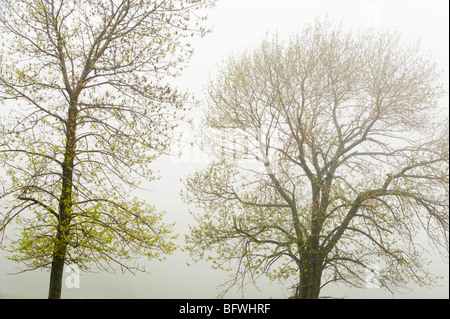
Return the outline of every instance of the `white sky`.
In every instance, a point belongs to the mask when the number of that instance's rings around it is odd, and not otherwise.
[[[181,87],[190,89],[201,99],[202,89],[209,76],[213,76],[219,62],[232,53],[257,46],[267,33],[272,34],[276,31],[281,39],[286,39],[292,34],[300,31],[305,24],[313,22],[315,18],[326,14],[337,22],[342,22],[345,28],[362,29],[370,26],[401,31],[406,38],[420,39],[423,50],[430,50],[444,70],[448,91],[449,23],[449,4],[448,0],[267,0],[219,0],[217,6],[210,13],[208,23],[214,27],[213,32],[206,37],[192,42],[196,51],[189,67],[181,78],[176,81]],[[188,267],[189,257],[180,250],[163,262],[152,262],[148,264],[151,274],[143,274],[135,277],[130,275],[82,274],[79,289],[71,289],[63,288],[63,297],[132,298],[215,298],[218,292],[217,287],[225,281],[227,274],[212,270],[209,264],[201,263]],[[202,166],[201,158],[193,151],[183,155],[182,161],[163,157],[155,166],[159,168],[162,179],[153,186],[153,191],[147,194],[148,201],[161,210],[166,210],[168,221],[176,221],[178,225],[176,231],[180,233],[180,244],[182,244],[183,235],[191,221],[187,206],[180,200],[179,193],[182,185],[178,180]],[[0,263],[0,295],[8,296],[47,297],[48,273],[42,272],[27,273],[19,276],[6,276],[16,266],[1,258]],[[398,298],[449,298],[448,266],[437,259],[432,268],[436,275],[446,276],[440,283],[441,287],[431,288],[416,288],[408,294],[394,296]],[[322,294],[338,297],[359,298],[392,298],[391,294],[380,289],[351,289],[346,287],[327,288]],[[249,286],[245,298],[283,298],[287,296],[286,290],[276,283],[270,284],[263,282],[260,287],[262,292]],[[231,293],[228,297],[241,297]]]

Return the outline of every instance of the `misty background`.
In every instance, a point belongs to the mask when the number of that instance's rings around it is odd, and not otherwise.
[[[314,22],[315,18],[326,15],[336,23],[342,22],[343,28],[358,31],[371,27],[401,32],[405,40],[420,40],[422,50],[429,51],[443,70],[446,91],[448,91],[449,65],[449,2],[445,0],[338,0],[218,0],[217,6],[209,12],[208,24],[214,29],[205,38],[192,40],[191,44],[195,50],[193,58],[182,76],[172,82],[182,90],[188,90],[200,101],[203,97],[203,88],[209,77],[214,78],[221,61],[232,54],[257,47],[267,35],[277,34],[281,40],[287,40],[292,34],[300,32],[306,24]],[[114,275],[103,272],[83,273],[79,275],[79,288],[68,288],[65,281],[74,283],[66,272],[63,282],[62,298],[216,298],[220,291],[220,287],[232,273],[214,270],[205,261],[193,264],[188,254],[179,249],[162,262],[145,260],[148,273],[122,274],[119,269]],[[197,139],[194,131],[198,126],[201,114],[200,107],[194,107],[190,115],[193,119],[194,129],[188,126],[182,126],[182,144],[174,145],[181,153],[180,157],[162,156],[151,165],[152,170],[159,171],[160,180],[146,185],[149,191],[141,191],[139,195],[160,211],[166,211],[165,223],[177,223],[173,231],[180,235],[176,242],[182,248],[184,244],[184,237],[193,221],[188,209],[195,210],[194,206],[189,206],[181,200],[180,191],[184,186],[180,179],[206,166],[209,158],[198,149],[189,145]],[[449,298],[449,267],[440,256],[431,251],[429,257],[434,260],[429,269],[432,274],[443,277],[435,287],[411,286],[411,290],[393,294],[381,288],[357,289],[339,285],[328,285],[320,293],[324,296],[355,298]],[[48,293],[49,272],[38,271],[9,275],[18,271],[19,265],[7,260],[4,252],[0,250],[0,298],[46,298]],[[231,290],[227,298],[286,298],[290,296],[289,284],[262,280],[258,282],[258,288],[248,285],[243,296],[238,289]],[[445,107],[449,104],[447,95],[441,102]]]

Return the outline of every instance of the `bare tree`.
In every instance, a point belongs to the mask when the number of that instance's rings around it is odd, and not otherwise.
[[[367,271],[380,266],[379,284],[388,289],[394,289],[411,281],[430,285],[434,278],[428,271],[420,235],[425,234],[429,240],[444,256],[448,257],[448,118],[444,122],[438,102],[443,92],[436,66],[427,55],[421,54],[418,45],[403,41],[398,34],[372,31],[359,34],[346,32],[326,21],[319,20],[283,46],[277,39],[264,41],[253,53],[246,52],[229,59],[208,86],[208,108],[204,130],[211,131],[205,136],[223,136],[204,143],[206,150],[220,152],[209,167],[190,176],[186,181],[185,200],[202,208],[194,215],[198,223],[187,237],[188,249],[195,259],[203,258],[213,261],[215,267],[235,271],[226,288],[253,282],[262,275],[281,281],[295,280],[295,298],[318,298],[322,287],[332,282],[340,282],[357,287],[366,286]],[[249,159],[258,160],[258,168],[247,163]]]
[[[37,0],[3,0],[0,21],[0,101],[12,111],[9,117],[2,118],[0,126],[0,162],[4,165],[1,197],[9,203],[1,213],[0,232],[14,222],[22,226],[22,235],[5,248],[12,251],[11,259],[25,264],[28,270],[51,268],[49,298],[60,298],[64,264],[76,264],[84,270],[95,264],[102,269],[110,270],[115,264],[130,271],[145,270],[141,266],[126,261],[138,257],[159,258],[175,249],[170,225],[162,224],[162,215],[144,201],[133,197],[133,192],[143,179],[152,180],[156,177],[149,168],[150,163],[167,149],[172,139],[172,131],[184,108],[186,96],[167,84],[164,79],[178,75],[192,54],[188,38],[197,35],[203,36],[206,31],[202,23],[204,11],[213,2],[204,0]]]

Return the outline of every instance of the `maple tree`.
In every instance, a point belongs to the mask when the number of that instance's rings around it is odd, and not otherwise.
[[[203,0],[3,0],[0,20],[0,101],[11,113],[0,120],[0,162],[2,166],[2,199],[7,202],[1,212],[0,232],[13,223],[21,226],[21,236],[3,248],[13,251],[9,258],[27,266],[26,270],[51,268],[49,298],[60,298],[64,264],[76,264],[82,269],[88,269],[93,265],[109,270],[116,265],[131,271],[144,270],[141,265],[128,262],[135,257],[161,258],[175,249],[171,226],[162,222],[163,214],[132,194],[142,180],[154,180],[155,176],[149,167],[153,160],[168,149],[176,122],[181,116],[187,95],[174,89],[165,79],[179,75],[193,53],[189,41],[192,36],[203,36],[207,31],[204,24],[206,10],[214,2]]]

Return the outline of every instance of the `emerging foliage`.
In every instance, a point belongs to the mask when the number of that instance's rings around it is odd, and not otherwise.
[[[157,259],[174,250],[170,225],[162,224],[162,214],[133,195],[143,178],[154,181],[155,177],[149,166],[156,157],[168,150],[177,121],[182,118],[187,96],[165,83],[167,77],[177,76],[191,57],[189,38],[208,32],[202,24],[204,9],[212,5],[212,1],[200,0],[37,0],[3,0],[0,21],[0,103],[12,112],[0,121],[0,157],[2,181],[1,198],[8,202],[1,212],[0,232],[13,221],[22,226],[21,236],[11,246],[13,260],[25,263],[28,268],[56,267],[56,263],[75,263],[86,270],[93,264],[109,270],[115,263],[130,270],[143,269],[138,265],[128,265],[125,260],[142,255]]]
[[[194,257],[212,260],[215,266],[234,271],[228,287],[253,282],[262,275],[283,281],[294,280],[294,296],[298,298],[318,298],[321,287],[332,282],[342,282],[351,286],[364,287],[368,271],[375,265],[381,268],[379,281],[384,288],[393,289],[411,281],[429,285],[433,280],[426,267],[420,236],[425,234],[432,245],[448,257],[448,120],[443,120],[438,102],[443,93],[436,66],[428,56],[421,54],[417,45],[405,42],[395,33],[369,31],[361,34],[352,34],[319,19],[284,45],[276,39],[266,40],[253,52],[246,52],[230,58],[214,80],[208,84],[208,109],[205,120],[206,136],[221,136],[203,142],[216,157],[215,163],[186,179],[186,202],[195,204],[202,209],[194,214],[198,224],[187,237],[188,249]],[[260,165],[250,165],[248,160],[256,160]]]

